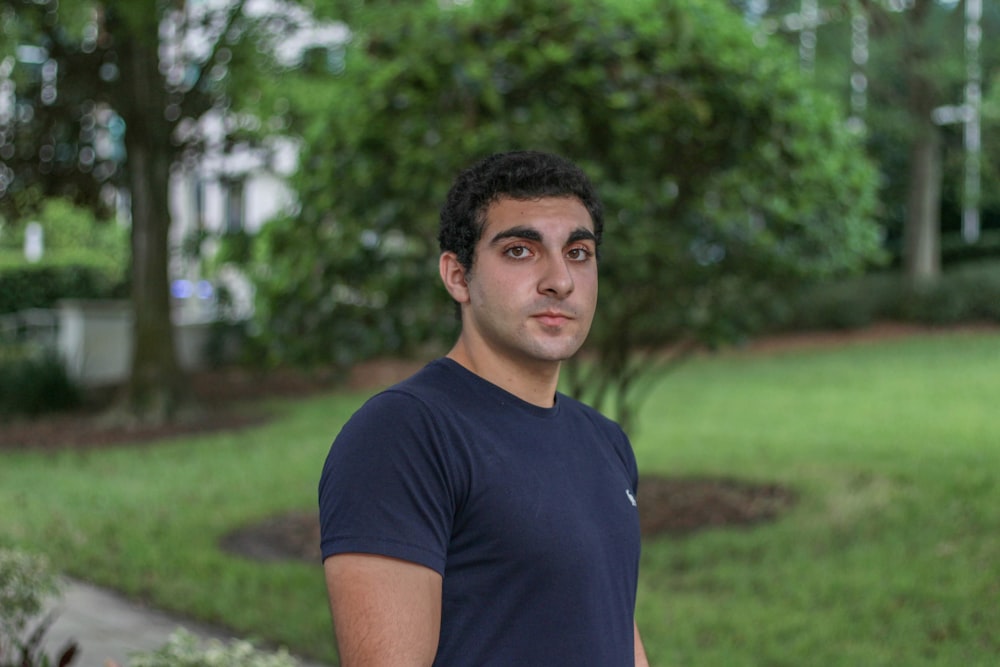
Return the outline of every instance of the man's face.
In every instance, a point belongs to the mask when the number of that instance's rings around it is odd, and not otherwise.
[[[517,363],[557,362],[569,358],[580,348],[590,329],[597,301],[598,277],[593,223],[587,210],[575,197],[560,197],[526,201],[504,198],[489,206],[484,227],[475,249],[472,269],[466,275],[468,301],[463,304],[463,337],[479,343],[487,354]]]

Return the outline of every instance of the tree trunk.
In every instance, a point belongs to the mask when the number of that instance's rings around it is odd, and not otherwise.
[[[170,123],[163,117],[168,101],[159,68],[156,30],[150,35],[121,31],[115,36],[120,55],[122,100],[119,108],[125,121],[126,168],[131,196],[131,251],[132,302],[134,312],[133,351],[130,377],[124,387],[117,408],[118,414],[132,424],[157,424],[176,419],[187,402],[186,379],[178,361],[172,322],[168,280],[170,219],[168,203],[169,178],[173,155]]]
[[[904,231],[904,264],[907,280],[914,287],[926,286],[939,278],[941,271],[940,242],[941,159],[941,141],[936,127],[924,127],[914,142],[911,152],[907,199],[907,207]]]
[[[930,0],[918,0],[906,14],[906,28],[903,32],[907,86],[907,110],[913,126],[909,171],[906,214],[903,231],[905,276],[912,287],[919,288],[934,283],[941,274],[940,223],[942,152],[940,131],[932,120],[933,109],[940,103],[938,91],[930,73],[933,54],[923,35],[933,4]]]

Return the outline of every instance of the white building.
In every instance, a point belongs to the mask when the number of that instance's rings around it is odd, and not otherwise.
[[[173,173],[169,191],[171,214],[170,240],[173,251],[171,266],[172,291],[178,305],[178,318],[183,321],[201,321],[215,317],[217,288],[223,286],[232,297],[231,312],[238,317],[248,317],[252,312],[252,286],[235,268],[223,266],[209,273],[203,268],[213,259],[220,240],[228,234],[257,233],[268,220],[294,209],[296,200],[286,181],[296,168],[297,151],[295,141],[285,138],[273,140],[267,149],[258,149],[242,146],[228,153],[210,150],[196,163],[180,166]],[[212,120],[207,120],[206,131],[211,132]],[[199,255],[192,255],[193,245],[198,247]]]

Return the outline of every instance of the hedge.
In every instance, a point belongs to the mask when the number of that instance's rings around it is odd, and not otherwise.
[[[923,288],[914,288],[898,273],[874,273],[856,278],[814,286],[786,297],[785,307],[778,309],[783,315],[772,320],[769,330],[820,330],[860,328],[881,321],[893,321],[935,325],[990,322],[1000,323],[1000,261],[995,260],[968,262],[947,267],[939,280]]]
[[[99,259],[87,258],[84,252],[35,264],[19,263],[0,260],[0,315],[32,308],[52,308],[58,300],[66,298],[96,299],[109,298],[120,298],[128,293],[120,270]]]

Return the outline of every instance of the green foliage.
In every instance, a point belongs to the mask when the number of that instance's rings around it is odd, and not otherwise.
[[[353,40],[345,51],[345,69],[336,76],[305,75],[282,90],[291,101],[290,126],[304,138],[297,188],[302,206],[296,218],[278,221],[264,237],[256,275],[262,331],[279,359],[350,359],[380,351],[392,351],[444,328],[451,308],[437,283],[435,236],[438,209],[454,175],[472,160],[501,149],[534,148],[558,152],[580,163],[597,182],[608,209],[599,316],[589,344],[601,361],[594,368],[617,377],[635,347],[666,344],[688,335],[714,340],[730,336],[722,305],[764,282],[793,281],[858,269],[878,257],[879,234],[872,223],[875,175],[856,138],[847,132],[833,102],[814,91],[782,49],[757,46],[742,18],[714,0],[686,0],[674,3],[561,0],[553,2],[495,2],[443,7],[433,1],[356,8]]]
[[[450,311],[444,311],[435,284],[430,281],[429,246],[390,232],[366,244],[339,225],[304,226],[299,219],[287,218],[270,222],[258,238],[258,262],[252,274],[256,287],[256,307],[257,339],[263,341],[269,362],[302,364],[318,361],[345,366],[376,355],[409,351],[451,324]]]
[[[886,247],[898,261],[902,256],[904,227],[914,208],[907,204],[907,197],[927,190],[914,182],[914,144],[921,133],[932,132],[939,143],[941,201],[931,207],[940,210],[941,232],[958,234],[961,224],[960,210],[964,195],[964,125],[960,122],[939,126],[931,125],[931,111],[937,107],[962,105],[968,67],[965,61],[966,3],[937,0],[910,0],[904,4],[867,0],[849,3],[837,0],[818,0],[820,15],[825,18],[815,30],[816,56],[812,75],[823,88],[838,96],[846,109],[851,97],[851,78],[859,69],[852,61],[852,39],[857,36],[855,20],[867,18],[865,109],[860,113],[865,126],[867,148],[878,164],[879,216],[892,242]],[[994,227],[1000,201],[1000,191],[997,187],[1000,161],[1000,114],[996,114],[1000,79],[991,75],[1000,65],[1000,39],[1000,5],[983,1],[979,55],[983,101],[982,125],[981,200],[984,228]],[[729,0],[751,16],[765,12],[760,26],[777,32],[769,39],[786,43],[790,51],[799,52],[800,35],[785,18],[801,11],[799,0],[756,3],[745,0]]]
[[[942,261],[945,272],[955,265],[969,262],[1000,258],[1000,229],[984,229],[975,243],[970,243],[957,232],[943,235],[941,241]]]
[[[50,308],[61,298],[110,298],[125,293],[124,283],[128,258],[128,231],[112,221],[98,220],[89,210],[76,206],[64,199],[50,199],[41,203],[39,213],[33,218],[43,229],[44,251],[40,261],[33,264],[26,261],[22,253],[26,221],[16,224],[0,221],[0,314],[32,308]]]
[[[268,652],[257,649],[252,643],[242,640],[235,640],[225,643],[215,639],[201,642],[193,635],[183,630],[178,630],[172,634],[165,645],[153,651],[130,655],[129,667],[296,667],[299,663],[284,650],[276,652]]]
[[[1000,263],[994,261],[968,262],[951,268],[935,284],[915,289],[901,275],[894,273],[873,273],[861,277],[823,283],[788,294],[775,296],[775,301],[782,302],[775,310],[774,318],[763,325],[759,331],[848,329],[859,328],[882,321],[893,321],[935,325],[969,323],[1000,322]]]
[[[42,620],[29,635],[29,624],[42,614],[47,599],[59,592],[58,579],[50,569],[47,557],[0,547],[0,667],[48,667],[54,664],[64,667],[73,661],[76,651],[75,643],[62,648],[57,662],[53,663],[41,648],[42,640],[51,622],[51,617]]]
[[[109,267],[115,267],[122,271],[127,259],[128,245],[128,230],[111,220],[98,219],[90,210],[76,205],[64,198],[53,198],[39,202],[37,213],[29,218],[10,220],[0,219],[0,249],[11,251],[22,251],[25,229],[29,221],[37,222],[43,230],[44,246],[44,256],[50,254],[58,256],[75,251],[88,250],[96,257],[102,257]]]
[[[120,278],[110,274],[99,260],[97,266],[90,264],[96,260],[89,251],[82,251],[78,254],[85,257],[85,264],[68,257],[66,263],[59,261],[47,261],[34,265],[23,264],[7,269],[0,260],[0,314],[32,308],[52,308],[58,300],[68,298],[109,298],[121,295],[125,290]]]
[[[7,417],[14,415],[36,416],[45,413],[69,409],[77,406],[81,399],[80,388],[73,383],[67,375],[64,363],[53,351],[39,356],[6,354],[0,357],[0,415]]]
[[[4,646],[8,649],[19,640],[31,621],[43,611],[47,597],[54,595],[58,592],[57,578],[50,569],[47,558],[9,549],[0,549],[0,656],[5,655]]]
[[[169,261],[171,257],[169,180],[175,166],[197,163],[206,152],[230,151],[237,144],[249,148],[248,134],[228,131],[256,124],[253,114],[232,113],[227,93],[252,89],[248,82],[267,75],[263,61],[275,55],[268,47],[288,45],[290,36],[302,38],[301,29],[316,29],[305,6],[295,1],[267,3],[264,11],[254,2],[166,2],[159,0],[0,0],[0,29],[7,44],[44,46],[46,76],[40,76],[38,64],[9,61],[14,70],[17,113],[11,114],[0,134],[4,163],[0,173],[0,214],[18,220],[34,213],[35,197],[63,196],[97,211],[108,206],[108,189],[128,190],[135,254],[130,260],[135,318],[133,372],[120,399],[121,414],[136,422],[172,419],[190,396],[182,389],[183,380],[170,335]],[[200,120],[210,111],[223,121],[225,137],[206,137]],[[253,39],[268,32],[272,37],[266,44]],[[236,67],[242,76],[230,76]]]

